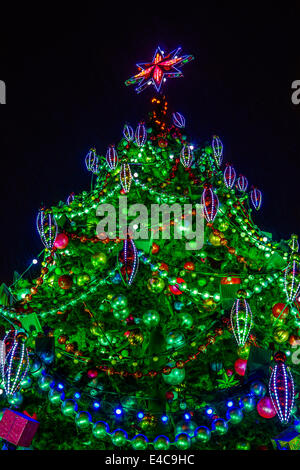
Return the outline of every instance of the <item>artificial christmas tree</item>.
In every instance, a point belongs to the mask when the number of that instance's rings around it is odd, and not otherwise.
[[[281,431],[283,425],[276,415],[279,409],[291,426],[295,420],[294,379],[297,392],[297,377],[291,363],[291,350],[298,338],[299,316],[300,257],[295,235],[288,241],[275,242],[255,225],[251,211],[261,209],[262,195],[258,188],[248,186],[248,180],[223,161],[226,156],[221,139],[215,135],[206,145],[192,146],[185,132],[185,118],[176,110],[169,111],[167,100],[161,91],[165,79],[183,76],[179,68],[191,60],[193,56],[180,56],[180,48],[167,55],[158,48],[151,63],[139,64],[139,72],[125,84],[137,84],[137,92],[153,84],[157,93],[151,100],[151,111],[147,121],[140,122],[135,129],[126,123],[120,143],[111,146],[100,156],[93,147],[85,158],[86,166],[96,180],[89,191],[78,195],[72,193],[65,202],[49,208],[41,207],[37,219],[37,228],[44,246],[41,273],[34,283],[22,277],[10,288],[15,303],[1,306],[1,323],[6,329],[1,356],[3,393],[0,397],[2,408],[25,409],[38,414],[40,425],[32,444],[35,449],[182,449],[230,449],[247,450],[271,446],[271,439]],[[272,394],[268,397],[268,385],[273,365],[270,356],[284,349],[279,374],[272,373]],[[286,369],[289,377],[288,385],[284,379]]]

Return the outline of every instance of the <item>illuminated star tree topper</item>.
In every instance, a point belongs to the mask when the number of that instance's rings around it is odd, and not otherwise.
[[[125,85],[138,85],[135,89],[138,94],[148,86],[153,84],[158,92],[160,91],[162,84],[168,78],[176,78],[183,77],[183,73],[179,69],[186,63],[194,59],[193,55],[186,55],[182,56],[180,47],[167,54],[158,47],[154,55],[152,62],[146,63],[138,63],[137,65],[139,72],[125,82]]]

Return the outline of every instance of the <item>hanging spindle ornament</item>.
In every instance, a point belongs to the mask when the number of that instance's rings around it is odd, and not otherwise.
[[[185,119],[183,115],[178,112],[174,112],[172,115],[173,122],[176,127],[180,128],[184,128],[185,126]]]
[[[272,371],[269,383],[269,393],[274,407],[280,420],[283,424],[287,424],[289,420],[294,404],[295,395],[293,378],[289,368],[285,365],[286,355],[282,352],[277,352],[274,356],[275,365]]]
[[[66,201],[67,205],[69,205],[74,201],[75,197],[75,193],[73,191],[68,197]]]
[[[288,245],[292,252],[298,252],[299,250],[299,248],[298,235],[294,234],[292,234],[290,239],[288,243]]]
[[[54,244],[57,235],[58,229],[56,221],[54,215],[45,212],[43,207],[38,213],[36,221],[37,230],[44,245],[47,249],[51,250]]]
[[[219,206],[219,201],[212,188],[212,185],[211,185],[207,183],[205,184],[204,185],[204,190],[202,194],[201,201],[202,206],[203,204],[203,212],[204,216],[208,223],[209,222],[213,222],[217,214]]]
[[[191,146],[187,145],[184,145],[180,153],[180,160],[182,164],[185,168],[190,168],[192,164],[193,160],[193,152]]]
[[[249,335],[252,325],[252,313],[249,305],[245,298],[246,296],[246,292],[240,289],[237,293],[237,298],[234,303],[232,307],[230,316],[231,324],[234,336],[239,347],[243,347],[248,339]]]
[[[85,164],[88,171],[93,171],[93,167],[97,159],[96,150],[95,148],[91,148],[87,155],[86,154],[85,160]]]
[[[220,167],[222,163],[223,159],[223,146],[222,142],[218,136],[214,135],[212,141],[212,147],[213,151],[214,159],[218,167]]]
[[[135,141],[138,147],[141,147],[145,145],[147,138],[147,132],[144,123],[140,123],[137,127],[136,129],[135,136]]]
[[[125,124],[123,131],[123,135],[125,139],[129,142],[133,141],[134,139],[134,132],[132,128],[132,127],[127,124]]]
[[[6,334],[3,340],[0,344],[1,371],[2,381],[7,397],[13,395],[19,388],[21,383],[27,374],[29,369],[29,358],[27,349],[24,343],[17,339],[17,331],[15,330]]]
[[[231,189],[233,186],[235,182],[236,178],[236,172],[234,168],[228,163],[227,162],[224,172],[224,182],[227,188]]]
[[[290,256],[293,257],[285,270],[284,286],[288,304],[289,303],[293,303],[298,295],[300,290],[300,264],[298,260],[299,255],[296,253]]]
[[[251,191],[250,193],[250,197],[253,207],[257,210],[259,210],[261,206],[262,200],[262,195],[261,191],[254,187]]]
[[[110,169],[110,170],[114,170],[117,167],[118,163],[118,155],[116,150],[115,149],[114,145],[110,145],[108,149],[106,155],[106,161]]]
[[[120,182],[124,192],[127,193],[129,193],[131,185],[132,180],[132,176],[130,166],[128,163],[123,163],[121,167],[120,174]]]
[[[248,181],[246,177],[242,175],[241,174],[237,180],[237,188],[242,192],[246,192],[247,190],[248,185]]]
[[[138,270],[139,263],[139,259],[137,249],[134,242],[131,238],[127,237],[124,241],[123,247],[119,254],[119,262],[121,266],[121,274],[123,279],[125,283],[129,286],[133,283],[135,277]]]

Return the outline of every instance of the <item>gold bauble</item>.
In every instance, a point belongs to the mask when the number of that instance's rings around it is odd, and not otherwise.
[[[277,328],[274,332],[273,336],[274,340],[278,343],[282,343],[286,342],[289,338],[289,333],[288,331],[281,328]]]

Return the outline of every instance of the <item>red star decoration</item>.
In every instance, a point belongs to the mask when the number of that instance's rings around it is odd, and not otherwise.
[[[191,55],[180,56],[181,47],[179,47],[165,56],[163,51],[158,47],[154,55],[152,62],[148,63],[138,63],[137,65],[139,72],[125,82],[125,85],[138,84],[135,90],[139,93],[144,90],[148,85],[153,85],[159,93],[163,82],[168,78],[176,78],[183,77],[182,72],[177,68],[182,66],[195,58]]]

